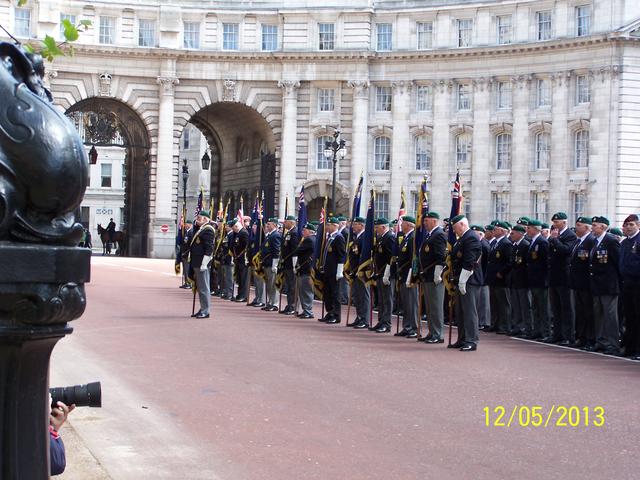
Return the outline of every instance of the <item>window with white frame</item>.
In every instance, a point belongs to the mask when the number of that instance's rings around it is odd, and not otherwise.
[[[586,193],[580,192],[574,192],[572,195],[572,213],[573,217],[572,221],[574,224],[578,217],[585,216],[587,204],[587,197]]]
[[[121,165],[121,188],[124,189],[126,188],[126,178],[127,180],[126,171],[126,165],[127,164],[123,163]]]
[[[389,137],[381,136],[375,137],[374,146],[374,170],[390,170],[391,142]]]
[[[64,33],[65,28],[64,25],[64,20],[68,20],[71,25],[75,26],[76,24],[76,15],[65,14],[61,13],[60,16],[60,38],[63,39],[65,38]]]
[[[155,32],[156,28],[155,21],[149,20],[139,19],[139,38],[138,45],[144,47],[155,47]]]
[[[273,51],[277,50],[278,42],[278,26],[274,25],[263,24],[261,28],[262,28],[262,51]]]
[[[531,211],[535,219],[543,221],[547,220],[548,208],[548,194],[545,192],[531,192]]]
[[[546,79],[540,79],[540,78],[536,80],[536,108],[549,107],[551,104],[552,99],[551,84],[550,80]]]
[[[112,184],[112,163],[101,163],[101,187],[107,188],[111,188]]]
[[[239,32],[239,24],[235,23],[223,23],[223,50],[228,50],[232,51],[234,50],[238,50]]]
[[[376,193],[374,201],[374,210],[377,217],[382,217],[389,218],[389,194],[385,192],[381,193]]]
[[[332,160],[328,159],[324,156],[324,152],[325,146],[327,142],[331,143],[334,140],[332,136],[324,135],[316,138],[316,170],[328,170],[332,168],[331,164]]]
[[[467,111],[471,109],[471,88],[470,84],[466,83],[458,83],[457,86],[457,111]]]
[[[100,16],[99,19],[99,43],[104,44],[113,44],[115,36],[115,28],[116,22],[114,17]]]
[[[539,132],[535,135],[534,142],[534,170],[539,170],[548,169],[550,164],[551,137],[549,133],[545,132]]]
[[[591,27],[591,23],[590,19],[591,15],[591,5],[583,5],[575,7],[575,14],[576,36],[585,36],[590,34]]]
[[[510,169],[511,165],[511,148],[512,140],[511,135],[506,133],[502,133],[495,137],[496,153],[496,170],[505,170]]]
[[[390,51],[392,48],[392,23],[377,23],[376,26],[377,41],[376,43],[377,47],[377,51]]]
[[[14,32],[15,36],[20,37],[31,37],[31,10],[27,8],[15,8],[14,13]]]
[[[512,106],[512,91],[511,84],[509,81],[497,82],[496,95],[496,106],[498,110],[510,110]]]
[[[590,102],[590,84],[589,79],[587,75],[577,75],[576,78],[576,104],[584,104]]]
[[[471,135],[467,133],[462,133],[457,135],[455,139],[456,157],[456,168],[469,168],[471,161],[472,154],[471,141]]]
[[[415,149],[415,170],[429,170],[431,167],[432,150],[431,137],[432,136],[424,134],[415,137],[414,143]]]
[[[392,91],[391,87],[383,86],[376,86],[376,112],[390,112],[392,108]]]
[[[467,47],[471,46],[472,40],[472,35],[473,21],[470,19],[457,19],[458,47]]]
[[[536,13],[537,39],[539,41],[543,41],[552,39],[552,15],[551,11],[540,11]]]
[[[191,134],[190,136],[191,131],[188,127],[183,130],[183,137],[182,135],[183,143],[183,149],[187,150],[190,149],[191,144],[190,139]]]
[[[319,38],[319,42],[318,46],[319,50],[334,50],[335,46],[335,25],[332,23],[319,23],[318,26]]]
[[[497,17],[496,21],[497,31],[497,44],[508,44],[512,42],[512,15],[502,15]]]
[[[584,168],[588,167],[589,159],[589,131],[582,129],[575,132],[574,137],[574,162],[575,168]]]
[[[200,49],[200,23],[196,22],[184,22],[183,27],[183,48],[190,49]]]
[[[407,214],[416,217],[419,210],[418,205],[418,193],[416,192],[411,192],[409,197],[410,199],[409,203],[407,206]]]
[[[493,192],[492,195],[492,217],[499,220],[508,220],[509,216],[509,194],[506,192]]]
[[[427,112],[432,110],[432,90],[431,86],[423,85],[419,85],[416,89],[416,110],[419,112]]]
[[[433,41],[433,22],[417,22],[417,49],[422,50],[431,49]]]
[[[471,195],[469,191],[463,191],[462,194],[462,206],[464,214],[470,222],[471,220]]]
[[[318,90],[318,110],[321,112],[330,112],[334,111],[335,106],[334,102],[335,90],[331,89],[322,88]]]

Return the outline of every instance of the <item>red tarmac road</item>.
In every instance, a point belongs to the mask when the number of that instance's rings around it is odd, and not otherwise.
[[[190,319],[191,293],[180,289],[171,261],[93,257],[92,282],[87,287],[88,308],[84,316],[73,324],[75,332],[57,345],[52,360],[52,383],[59,385],[102,380],[104,408],[74,411],[71,422],[89,449],[114,479],[156,479],[160,478],[245,480],[422,479],[640,479],[640,363],[481,333],[478,352],[466,353],[391,336],[283,316],[219,299],[213,301],[212,319]],[[590,409],[589,426],[555,426],[560,415],[553,413],[547,427],[518,426],[518,410],[510,427],[485,426],[485,408],[506,407],[505,425],[514,406],[540,406],[544,421],[551,408],[576,406]],[[594,427],[596,405],[604,408],[605,425]]]

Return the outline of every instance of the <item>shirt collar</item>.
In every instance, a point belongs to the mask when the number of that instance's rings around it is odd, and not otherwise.
[[[537,233],[536,235],[530,238],[530,243],[533,244],[538,237],[541,236],[541,233]]]
[[[631,239],[632,239],[636,237],[637,237],[640,232],[640,230],[636,232],[633,236],[629,237],[626,238]]]

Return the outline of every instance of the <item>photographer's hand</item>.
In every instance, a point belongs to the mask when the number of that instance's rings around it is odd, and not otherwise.
[[[57,405],[51,412],[50,419],[50,423],[54,429],[58,432],[67,419],[69,413],[75,409],[75,404],[68,406],[62,402],[58,400]]]

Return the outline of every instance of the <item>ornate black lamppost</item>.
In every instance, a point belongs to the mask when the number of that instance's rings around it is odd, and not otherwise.
[[[182,171],[183,189],[183,211],[186,211],[186,201],[187,183],[189,175],[189,171],[186,158],[184,158],[183,161]]]
[[[336,187],[336,175],[337,157],[344,159],[347,153],[346,144],[342,139],[338,140],[341,131],[336,130],[333,135],[333,141],[327,141],[325,144],[324,154],[325,158],[332,160],[332,184],[331,207],[331,214],[336,215],[335,207],[336,201],[336,195],[335,191]]]

